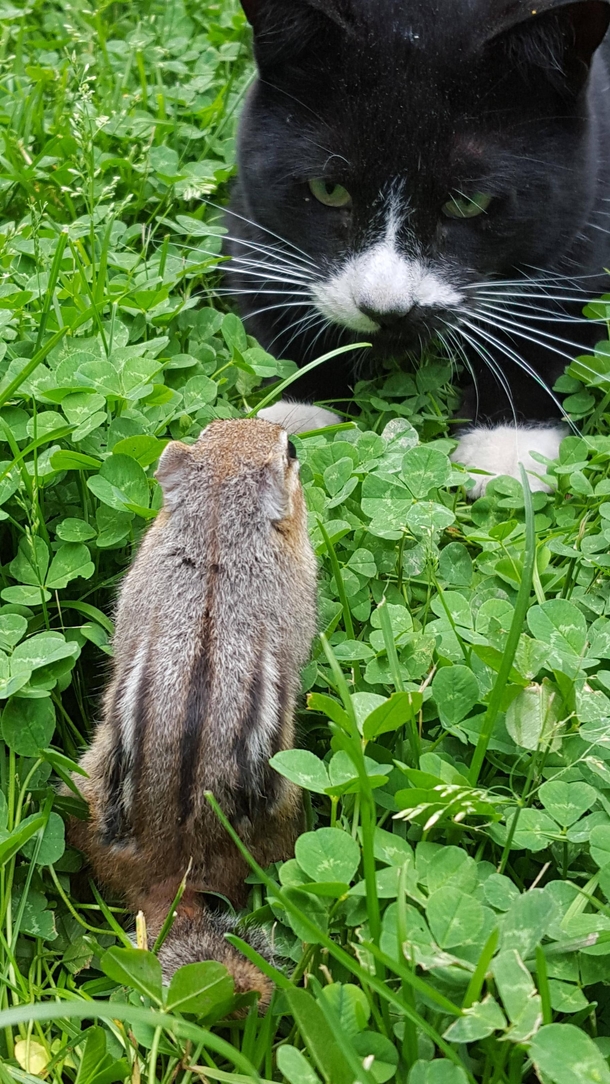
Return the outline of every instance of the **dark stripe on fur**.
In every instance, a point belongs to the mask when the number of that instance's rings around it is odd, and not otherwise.
[[[235,801],[237,819],[247,817],[252,823],[260,811],[261,805],[265,801],[264,782],[267,771],[266,755],[258,761],[253,760],[250,745],[250,737],[263,725],[262,714],[264,691],[263,664],[264,648],[261,648],[250,685],[247,710],[240,725],[240,729],[233,746],[233,754],[238,770],[238,788]]]
[[[117,734],[116,740],[112,752],[107,778],[107,799],[100,834],[102,844],[107,846],[125,841],[129,834],[130,828],[124,805],[123,787],[128,773],[128,759],[119,735]]]
[[[207,713],[212,675],[209,651],[209,609],[205,615],[201,632],[198,654],[195,658],[192,670],[182,731],[181,750],[180,788],[178,797],[179,823],[185,824],[193,809],[193,793],[200,750],[202,731]]]
[[[150,660],[150,651],[147,651],[138,686],[133,727],[134,740],[133,757],[128,765],[130,773],[132,786],[132,799],[133,807],[137,808],[139,804],[139,792],[141,783],[142,773],[146,760],[145,744],[147,733],[148,696],[151,685],[151,679],[149,674]]]

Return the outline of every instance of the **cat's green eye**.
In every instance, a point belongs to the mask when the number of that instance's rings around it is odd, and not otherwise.
[[[486,212],[494,198],[490,195],[485,193],[478,192],[469,197],[457,194],[452,196],[443,206],[442,210],[445,215],[451,218],[458,219],[469,219],[474,218]]]
[[[323,179],[315,178],[308,181],[309,188],[312,194],[318,201],[326,206],[334,208],[345,208],[351,204],[351,194],[341,185],[332,183]]]

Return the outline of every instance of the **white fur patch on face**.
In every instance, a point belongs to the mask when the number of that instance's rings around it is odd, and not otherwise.
[[[329,410],[311,404],[281,400],[271,406],[263,409],[258,413],[258,417],[282,426],[286,429],[289,434],[296,434],[322,428],[340,423],[341,418]]]
[[[478,426],[461,436],[458,446],[450,458],[468,467],[486,471],[487,475],[474,475],[476,485],[467,494],[473,500],[483,495],[488,483],[494,478],[504,474],[520,479],[519,463],[521,463],[527,472],[531,489],[549,492],[549,487],[540,477],[544,472],[544,466],[532,458],[531,452],[539,453],[549,460],[557,459],[561,442],[568,433],[566,426],[518,426],[506,424],[493,427]]]
[[[407,315],[413,307],[448,308],[458,306],[463,299],[460,293],[421,259],[409,258],[399,252],[396,246],[398,216],[393,205],[390,211],[385,237],[361,253],[348,259],[341,269],[333,273],[328,279],[316,283],[309,288],[315,304],[319,311],[332,322],[358,332],[373,333],[379,330],[380,324],[360,310],[365,308],[381,315],[387,313]]]

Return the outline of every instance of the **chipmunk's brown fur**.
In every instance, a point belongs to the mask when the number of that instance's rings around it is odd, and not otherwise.
[[[268,767],[271,755],[294,744],[293,717],[301,667],[307,659],[315,629],[315,561],[307,534],[306,511],[296,462],[282,427],[260,420],[213,421],[193,446],[171,442],[163,452],[157,473],[164,492],[164,506],[144,540],[120,593],[116,623],[114,672],[104,700],[103,719],[81,763],[90,776],[81,787],[91,809],[89,822],[72,822],[71,840],[88,855],[97,878],[125,897],[131,909],[143,909],[152,934],[159,930],[191,858],[190,884],[162,953],[165,974],[194,959],[220,958],[233,972],[238,990],[255,988],[268,993],[267,981],[223,940],[228,923],[206,910],[196,893],[220,892],[237,905],[245,903],[247,868],[203,797],[210,789],[261,866],[289,856],[302,824],[300,791]]]

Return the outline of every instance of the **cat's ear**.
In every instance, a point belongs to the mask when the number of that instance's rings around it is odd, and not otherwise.
[[[345,4],[344,0],[295,0],[289,5],[278,3],[273,0],[241,0],[242,6],[248,20],[255,29],[270,15],[273,15],[273,10],[283,7],[304,8],[311,8],[316,9],[327,15],[336,22],[343,24]]]
[[[329,28],[345,30],[348,26],[347,9],[347,0],[241,0],[242,7],[254,31],[255,55],[259,67],[267,67],[289,59],[305,50],[316,34],[327,32]]]
[[[553,81],[562,81],[564,89],[577,93],[585,84],[594,53],[601,43],[610,24],[610,0],[577,0],[571,3],[560,0],[503,0],[496,9],[488,38],[501,42],[509,48],[513,59],[540,68],[546,68]]]

